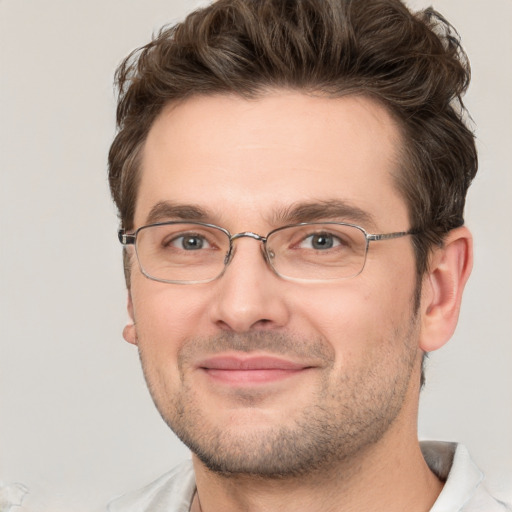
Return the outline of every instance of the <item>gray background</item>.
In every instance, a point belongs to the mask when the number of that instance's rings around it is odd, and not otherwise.
[[[110,497],[150,481],[188,455],[160,419],[145,388],[135,349],[123,341],[120,333],[127,317],[119,247],[116,238],[117,219],[109,198],[106,177],[106,154],[114,132],[114,101],[111,78],[118,62],[130,51],[148,41],[152,32],[165,23],[176,20],[200,3],[192,0],[0,0],[1,95],[0,170],[1,288],[0,325],[0,481],[23,483],[31,489],[22,511],[98,511]],[[467,221],[475,236],[476,265],[465,296],[458,332],[448,345],[430,358],[427,386],[421,397],[420,437],[463,441],[500,493],[511,495],[505,488],[512,479],[512,262],[512,177],[509,156],[512,134],[511,58],[512,54],[512,1],[506,0],[471,1],[459,0],[434,0],[434,4],[459,29],[473,65],[474,80],[467,102],[476,123],[481,163],[480,173],[468,198]]]

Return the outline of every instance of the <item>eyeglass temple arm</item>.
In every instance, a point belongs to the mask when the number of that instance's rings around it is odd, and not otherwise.
[[[392,239],[398,238],[409,235],[414,234],[414,232],[412,231],[404,231],[400,232],[397,232],[381,234],[368,234],[367,236],[367,240],[370,241],[376,241]]]
[[[118,238],[121,244],[124,245],[131,245],[135,244],[136,237],[135,234],[127,234],[124,229],[120,229],[118,232]]]

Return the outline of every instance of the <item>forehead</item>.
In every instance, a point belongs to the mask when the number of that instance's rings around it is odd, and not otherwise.
[[[272,216],[297,204],[341,202],[378,219],[378,224],[385,224],[387,211],[391,220],[398,210],[406,218],[406,208],[393,183],[393,176],[399,169],[398,156],[401,140],[398,126],[383,106],[370,99],[358,96],[348,96],[336,99],[278,90],[250,101],[233,95],[197,96],[177,104],[167,106],[155,121],[148,135],[141,158],[141,175],[135,218],[136,226],[146,223],[154,206],[162,202],[197,206],[209,216],[208,221],[220,223],[244,221],[270,224]],[[255,226],[245,226],[240,229],[255,229]]]

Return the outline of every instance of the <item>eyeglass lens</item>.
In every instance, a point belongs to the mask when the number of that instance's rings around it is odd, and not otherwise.
[[[325,280],[345,278],[354,276],[361,272],[365,262],[367,243],[364,231],[356,226],[332,223],[313,223],[280,228],[270,233],[264,246],[268,261],[277,274],[287,278],[302,280]],[[215,279],[223,272],[230,249],[230,237],[228,233],[219,228],[193,223],[170,223],[143,227],[137,232],[136,249],[141,269],[149,277],[156,280],[168,282],[204,282]]]

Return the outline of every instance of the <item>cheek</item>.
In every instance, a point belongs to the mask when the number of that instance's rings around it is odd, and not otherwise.
[[[158,352],[158,357],[164,358],[168,354],[175,354],[186,339],[196,335],[204,318],[205,304],[205,294],[195,293],[191,290],[182,286],[154,282],[144,278],[132,280],[132,296],[135,321],[139,343],[148,354]]]
[[[383,350],[393,350],[393,344],[397,331],[409,323],[413,313],[414,280],[399,281],[395,276],[391,282],[376,282],[360,277],[352,281],[330,287],[311,289],[306,293],[296,294],[297,300],[295,304],[296,317],[308,318],[309,327],[323,336],[333,348],[336,354],[336,366],[350,365],[352,361],[362,360],[373,353]]]
[[[145,279],[146,283],[135,280],[132,284],[132,295],[139,352],[145,378],[151,393],[160,410],[167,403],[169,399],[181,385],[181,379],[178,362],[178,357],[180,350],[189,338],[197,334],[197,329],[200,322],[202,307],[198,302],[199,298],[194,296],[190,291]]]

